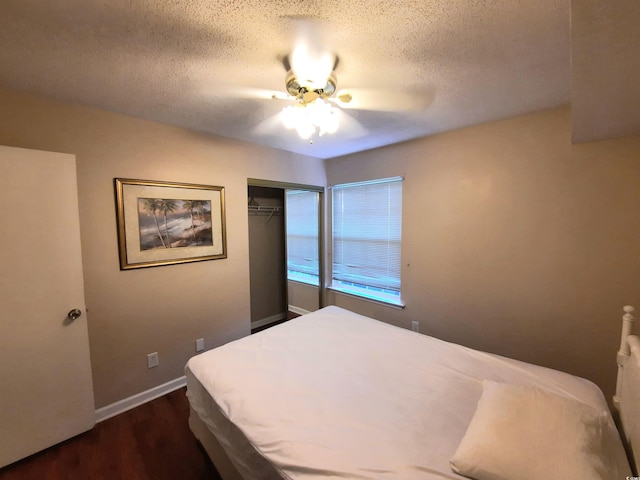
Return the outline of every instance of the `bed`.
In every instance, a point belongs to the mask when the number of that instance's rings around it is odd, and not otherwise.
[[[619,415],[622,440],[601,390],[589,381],[565,373],[474,350],[396,327],[332,305],[191,358],[185,368],[190,409],[189,425],[224,479],[300,479],[323,478],[373,479],[552,479],[624,479],[632,475],[633,451],[638,452],[640,428],[640,341],[631,334],[632,308],[627,306],[618,363],[618,387],[614,401]]]

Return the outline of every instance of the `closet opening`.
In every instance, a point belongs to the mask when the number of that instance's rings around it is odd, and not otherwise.
[[[303,314],[319,309],[323,304],[322,293],[324,282],[322,263],[323,201],[323,187],[287,183],[253,179],[248,179],[248,203],[251,318],[251,333],[256,332]]]

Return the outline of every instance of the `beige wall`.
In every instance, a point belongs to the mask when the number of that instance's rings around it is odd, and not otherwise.
[[[326,183],[322,161],[235,141],[213,137],[120,115],[47,100],[0,89],[0,144],[76,154],[77,160],[81,231],[86,295],[96,406],[101,407],[182,376],[186,360],[194,353],[196,338],[204,337],[207,349],[250,333],[250,315],[247,194],[247,177],[319,185]],[[119,270],[113,181],[114,177],[135,178],[218,185],[225,186],[228,258],[223,260],[123,271]],[[160,367],[147,370],[146,354],[159,351]],[[55,215],[55,205],[52,201],[51,212]]]
[[[572,146],[570,108],[560,108],[327,161],[327,183],[333,184],[406,174],[403,192],[402,288],[406,309],[399,310],[329,292],[328,301],[410,329],[412,319],[420,322],[421,332],[476,348],[564,370],[594,380],[611,396],[615,381],[615,354],[619,340],[623,304],[640,305],[640,137]]]
[[[316,286],[294,281],[287,281],[288,299],[288,304],[290,309],[298,310],[304,312],[311,312],[319,309],[319,296],[318,287]]]

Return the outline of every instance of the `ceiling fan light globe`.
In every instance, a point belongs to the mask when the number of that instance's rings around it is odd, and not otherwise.
[[[282,124],[288,129],[294,129],[300,138],[304,139],[308,139],[315,133],[316,129],[315,125],[311,122],[310,118],[304,108],[298,104],[299,105],[285,107],[281,113]]]
[[[335,133],[338,127],[339,121],[336,109],[332,107],[330,103],[324,99],[320,98],[306,106],[307,114],[312,124],[318,128],[319,136],[329,133]]]
[[[316,130],[315,126],[308,122],[301,122],[296,126],[296,130],[300,138],[307,140],[312,137]]]
[[[337,114],[337,112],[332,112],[330,116],[328,121],[326,122],[325,127],[326,133],[331,134],[335,133],[338,130],[339,126],[339,118]]]
[[[317,97],[316,99],[308,103],[300,102],[293,106],[289,106],[284,108],[281,113],[281,118],[284,126],[288,129],[295,129],[299,137],[306,140],[309,139],[317,133],[320,136],[335,133],[339,126],[339,111],[335,108],[325,99],[321,97]]]
[[[282,121],[285,128],[290,129],[296,128],[297,123],[298,123],[300,118],[299,109],[293,106],[289,106],[282,109],[281,115]]]
[[[322,136],[326,134],[332,134],[336,132],[339,126],[339,120],[336,114],[332,113],[331,115],[324,118],[322,124],[318,125],[319,131],[319,136]]]

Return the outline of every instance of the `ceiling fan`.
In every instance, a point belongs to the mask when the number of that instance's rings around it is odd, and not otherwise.
[[[269,134],[278,123],[289,129],[295,129],[300,137],[312,143],[314,138],[334,133],[338,130],[348,130],[348,137],[356,137],[366,133],[366,129],[344,111],[349,109],[385,112],[402,112],[424,110],[431,102],[433,96],[422,92],[409,92],[393,89],[361,88],[351,88],[339,90],[336,72],[339,64],[339,56],[324,47],[316,22],[309,19],[295,19],[298,33],[292,52],[281,59],[285,72],[285,90],[272,92],[256,89],[243,89],[251,98],[268,98],[290,102],[277,115],[262,122],[253,131],[259,134]]]
[[[337,85],[335,71],[338,61],[337,56],[325,51],[309,49],[307,45],[300,43],[293,51],[291,55],[284,58],[283,63],[287,72],[285,80],[286,91],[289,97],[295,99],[295,104],[286,107],[281,111],[282,122],[287,129],[295,129],[301,138],[308,139],[313,142],[312,138],[316,133],[320,136],[335,133],[339,127],[340,121],[338,111],[332,106],[331,102],[335,97]],[[341,99],[347,103],[352,99],[345,93]]]

